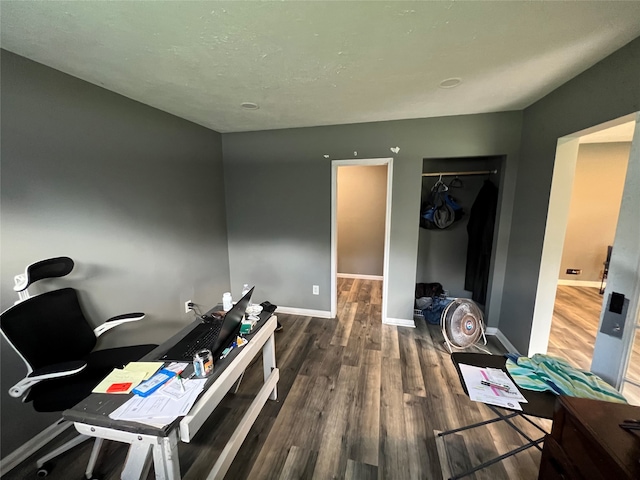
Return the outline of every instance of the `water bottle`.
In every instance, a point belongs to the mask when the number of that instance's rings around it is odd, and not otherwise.
[[[223,305],[223,310],[226,311],[232,310],[231,309],[233,305],[232,300],[232,296],[230,292],[225,292],[223,295],[222,299]]]

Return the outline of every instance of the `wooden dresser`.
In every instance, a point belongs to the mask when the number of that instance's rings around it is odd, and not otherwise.
[[[560,396],[556,404],[551,433],[545,438],[538,480],[571,479],[592,479],[605,480],[640,479],[640,430],[629,432],[619,427],[619,423],[627,419],[640,419],[640,407],[585,399]]]

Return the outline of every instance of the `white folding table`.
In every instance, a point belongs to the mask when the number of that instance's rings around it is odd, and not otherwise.
[[[178,454],[178,441],[190,442],[256,356],[262,351],[264,375],[264,383],[225,446],[206,479],[219,479],[223,478],[267,399],[276,400],[279,371],[276,366],[274,333],[277,325],[277,316],[265,314],[257,326],[257,330],[248,335],[249,343],[242,347],[234,349],[227,358],[216,363],[213,374],[203,393],[187,415],[161,429],[135,422],[112,420],[107,416],[126,401],[130,396],[99,394],[93,394],[70,410],[63,411],[63,418],[73,422],[79,433],[98,439],[86,472],[91,476],[101,442],[105,439],[128,443],[130,447],[121,476],[122,480],[135,480],[147,477],[152,458],[156,480],[174,480],[181,479]],[[191,328],[187,328],[149,354],[144,360],[157,358],[199,323],[195,321]]]

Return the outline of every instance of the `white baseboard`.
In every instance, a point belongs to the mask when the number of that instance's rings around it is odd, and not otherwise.
[[[43,447],[53,439],[59,435],[65,430],[73,425],[73,423],[64,421],[62,418],[29,440],[1,460],[0,475],[4,476],[6,474],[14,468]],[[35,469],[35,461],[34,466]]]
[[[415,324],[414,320],[403,319],[393,318],[387,317],[383,322],[383,324],[391,325],[395,326],[406,327],[415,328]]]
[[[588,287],[601,288],[601,282],[599,281],[574,280],[570,279],[559,279],[557,284],[560,285],[571,286]],[[606,287],[606,281],[604,285]]]
[[[326,311],[288,307],[278,306],[275,313],[276,315],[280,313],[295,315],[304,316],[308,316],[322,318],[332,318],[330,311]]]
[[[342,273],[338,273],[336,277],[343,278],[363,279],[368,280],[379,280],[381,281],[385,278],[382,276],[374,275],[354,274]]]
[[[498,328],[494,327],[487,327],[485,333],[489,336],[496,336],[496,337],[507,351],[507,352],[512,353],[520,353],[507,338]]]

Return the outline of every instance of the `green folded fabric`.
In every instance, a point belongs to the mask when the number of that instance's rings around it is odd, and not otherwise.
[[[517,363],[510,359],[506,361],[507,370],[517,385],[523,389],[538,391],[551,391],[556,394],[601,400],[619,403],[627,403],[626,399],[610,385],[593,373],[574,368],[562,359],[542,354],[536,354],[531,357],[517,357]]]

